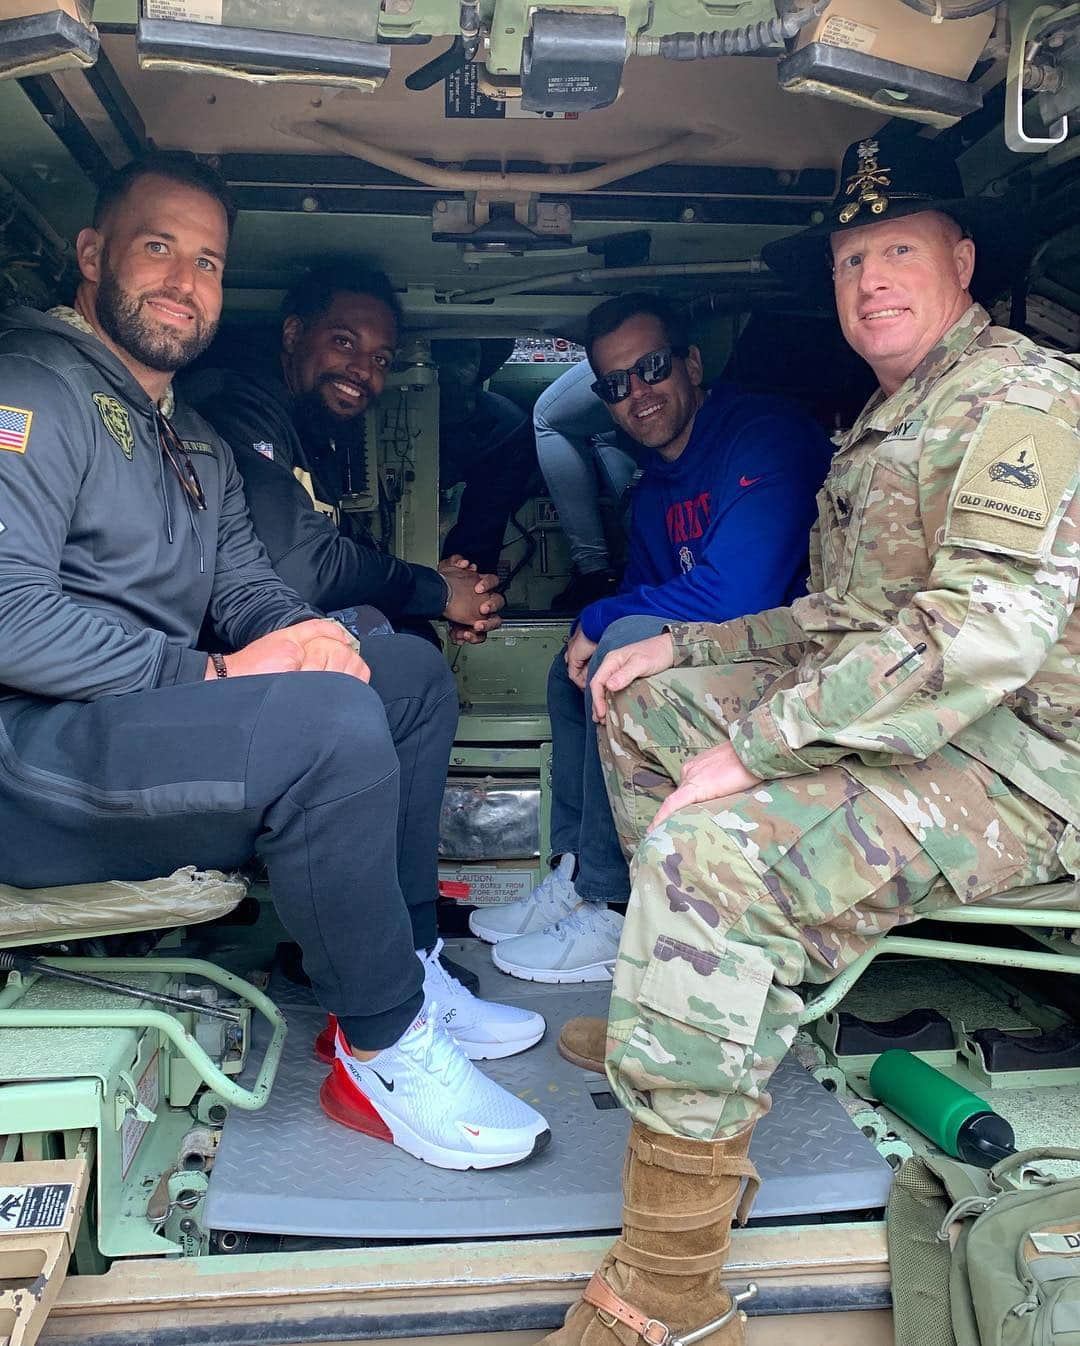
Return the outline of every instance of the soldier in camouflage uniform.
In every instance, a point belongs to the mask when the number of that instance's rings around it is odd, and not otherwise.
[[[605,1065],[613,1088],[634,1119],[627,1169],[624,1233],[555,1338],[560,1346],[661,1340],[655,1321],[681,1332],[731,1307],[719,1280],[732,1208],[754,1123],[769,1108],[768,1081],[797,1033],[801,983],[827,983],[888,930],[938,909],[1080,874],[1080,616],[1075,609],[1080,561],[1080,376],[1075,359],[1053,354],[991,321],[969,292],[975,260],[1005,265],[1008,232],[990,218],[994,203],[962,200],[955,168],[923,140],[909,153],[868,140],[850,149],[831,219],[766,251],[768,263],[795,276],[824,266],[829,236],[837,306],[847,340],[872,366],[882,385],[840,444],[820,496],[808,596],[787,607],[718,625],[684,625],[608,656],[592,684],[616,826],[634,860],[632,896],[614,976]],[[740,1342],[742,1326],[730,1319],[709,1342]]]

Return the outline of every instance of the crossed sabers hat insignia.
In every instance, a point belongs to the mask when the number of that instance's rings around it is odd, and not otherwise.
[[[845,195],[852,196],[858,193],[857,199],[843,206],[838,215],[839,222],[847,224],[858,214],[863,205],[868,205],[872,214],[881,215],[888,208],[889,198],[881,189],[891,185],[890,168],[880,167],[877,161],[879,146],[877,141],[872,139],[860,142],[857,151],[860,167],[848,180],[845,187]]]

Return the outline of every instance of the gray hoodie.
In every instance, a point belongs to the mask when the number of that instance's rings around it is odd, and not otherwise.
[[[239,648],[261,635],[319,614],[279,580],[252,528],[232,453],[208,423],[181,405],[172,419],[199,476],[209,508],[197,511],[160,450],[153,405],[145,390],[99,339],[58,318],[21,307],[0,314],[0,698],[21,692],[56,699],[85,700],[203,679],[207,656],[195,648],[205,619],[226,648]]]

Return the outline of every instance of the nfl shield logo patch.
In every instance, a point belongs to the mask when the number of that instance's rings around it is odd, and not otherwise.
[[[271,461],[274,457],[274,447],[272,442],[264,441],[253,442],[253,450]]]

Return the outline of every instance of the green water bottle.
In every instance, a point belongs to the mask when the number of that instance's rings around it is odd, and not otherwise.
[[[997,1114],[985,1100],[972,1093],[906,1050],[892,1049],[879,1056],[870,1072],[869,1085],[875,1097],[950,1155],[964,1162],[987,1168],[1015,1152],[1014,1134],[1008,1122]]]

